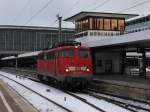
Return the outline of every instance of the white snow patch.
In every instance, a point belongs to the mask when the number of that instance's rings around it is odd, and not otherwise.
[[[34,107],[41,112],[53,112],[51,111],[56,112],[64,112],[66,111],[61,108],[50,102],[36,94],[29,90],[25,88],[20,85],[19,85],[16,83],[4,77],[0,76],[0,78],[4,81],[22,96],[31,104],[34,106],[32,107]]]
[[[76,95],[87,100],[87,101],[100,108],[106,111],[107,112],[130,112],[130,111],[120,107],[114,104],[108,102],[102,99],[100,100],[91,96],[90,96],[86,94],[74,94]]]
[[[99,112],[98,110],[79,100],[65,93],[64,92],[49,86],[36,82],[26,79],[20,79],[15,77],[15,76],[8,73],[7,73],[0,71],[0,74],[4,75],[10,78],[15,80],[20,83],[28,87],[42,95],[56,102],[61,105],[62,105],[67,108],[74,112]],[[48,89],[51,91],[49,92],[45,91]],[[67,100],[64,100],[65,99]],[[38,103],[38,100],[37,101]]]

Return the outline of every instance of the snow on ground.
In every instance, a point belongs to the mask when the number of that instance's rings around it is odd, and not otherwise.
[[[63,110],[63,109],[48,101],[36,94],[29,90],[28,90],[20,85],[19,85],[16,83],[4,77],[0,76],[0,78],[4,81],[22,96],[31,104],[34,106],[32,107],[35,107],[38,111],[43,112],[49,112],[53,111],[54,112],[65,112],[65,110]]]
[[[116,97],[111,96],[98,93],[94,93],[94,94],[104,97],[115,100],[116,101],[123,102],[129,104],[135,105],[141,107],[148,109],[150,109],[150,105],[148,104],[143,103],[139,103],[135,101],[128,100]]]
[[[13,79],[22,84],[25,85],[33,90],[46,97],[71,110],[74,112],[95,112],[99,111],[97,110],[96,109],[69,95],[65,93],[60,90],[54,88],[43,84],[41,83],[35,82],[28,79],[24,79],[16,78],[16,76],[11,74],[0,71],[0,74],[4,75],[12,79]],[[43,99],[34,93],[24,88],[23,88],[17,84],[12,81],[8,80],[7,78],[3,78],[1,75],[0,78],[1,78],[17,91],[17,92],[23,96],[34,106],[39,110],[41,110],[41,112],[47,112],[51,111],[58,112],[65,111],[63,110],[57,106],[51,103],[46,100]],[[99,100],[91,96],[86,95],[84,94],[80,94],[80,98],[81,97],[85,99],[89,102],[98,107],[106,111],[107,112],[128,112],[128,110],[126,110],[116,105],[110,103],[103,100]],[[48,89],[51,91],[47,92],[47,90]],[[78,93],[77,95],[79,95]]]
[[[79,100],[59,90],[49,86],[36,82],[26,79],[20,79],[15,77],[15,76],[8,73],[7,73],[0,71],[0,74],[4,75],[15,80],[20,83],[27,86],[28,87],[42,95],[43,95],[48,98],[60,104],[74,112],[99,112],[98,110]],[[17,85],[16,86],[10,84],[10,86],[12,86],[15,90]],[[23,90],[21,89],[22,88],[18,89],[18,91],[23,91],[24,90],[25,92],[24,88]],[[38,98],[36,104],[39,104],[39,101]],[[51,90],[49,91],[51,92],[47,92],[47,89]]]
[[[87,100],[87,101],[100,108],[101,108],[107,112],[131,112],[118,106],[114,104],[108,102],[102,99],[100,100],[91,96],[90,96],[86,94],[82,94],[76,93],[74,94],[82,98]]]

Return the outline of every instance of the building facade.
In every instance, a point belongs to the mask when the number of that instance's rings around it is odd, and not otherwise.
[[[74,31],[74,29],[70,29],[64,28],[62,30],[62,35],[60,39],[58,36],[58,28],[44,27],[40,27],[22,26],[0,26],[0,54],[15,54],[27,52],[33,51],[37,51],[50,46],[54,43],[56,42],[68,40],[73,39]]]
[[[146,15],[148,16],[140,16],[130,19],[127,21],[126,22],[126,32],[133,33],[131,32],[136,32],[146,30],[150,30],[150,15]]]
[[[89,36],[94,37],[92,36],[97,36],[101,37],[106,36],[116,36],[124,33],[125,29],[125,20],[134,17],[138,15],[125,14],[113,13],[109,13],[93,12],[81,12],[77,14],[66,19],[66,21],[74,22],[75,24],[75,32],[76,30],[75,37],[77,38]]]

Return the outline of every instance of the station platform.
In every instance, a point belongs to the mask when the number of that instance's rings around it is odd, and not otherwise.
[[[0,112],[36,112],[38,111],[27,102],[18,94],[13,90],[5,83],[0,79]]]
[[[140,76],[123,75],[94,75],[93,82],[91,85],[92,88],[101,92],[105,92],[108,93],[125,97],[133,98],[134,99],[141,100],[150,101],[150,79],[149,77],[145,78],[139,77]]]

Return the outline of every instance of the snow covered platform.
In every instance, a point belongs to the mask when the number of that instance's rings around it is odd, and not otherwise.
[[[5,83],[0,79],[0,112],[37,112],[31,105],[26,102],[25,101],[24,99],[13,90]]]
[[[92,84],[92,88],[101,92],[104,92],[125,97],[127,97],[140,100],[145,100],[150,101],[150,79],[148,76],[146,79],[138,76],[122,75],[97,75],[96,77],[95,75],[93,80],[94,80]]]

